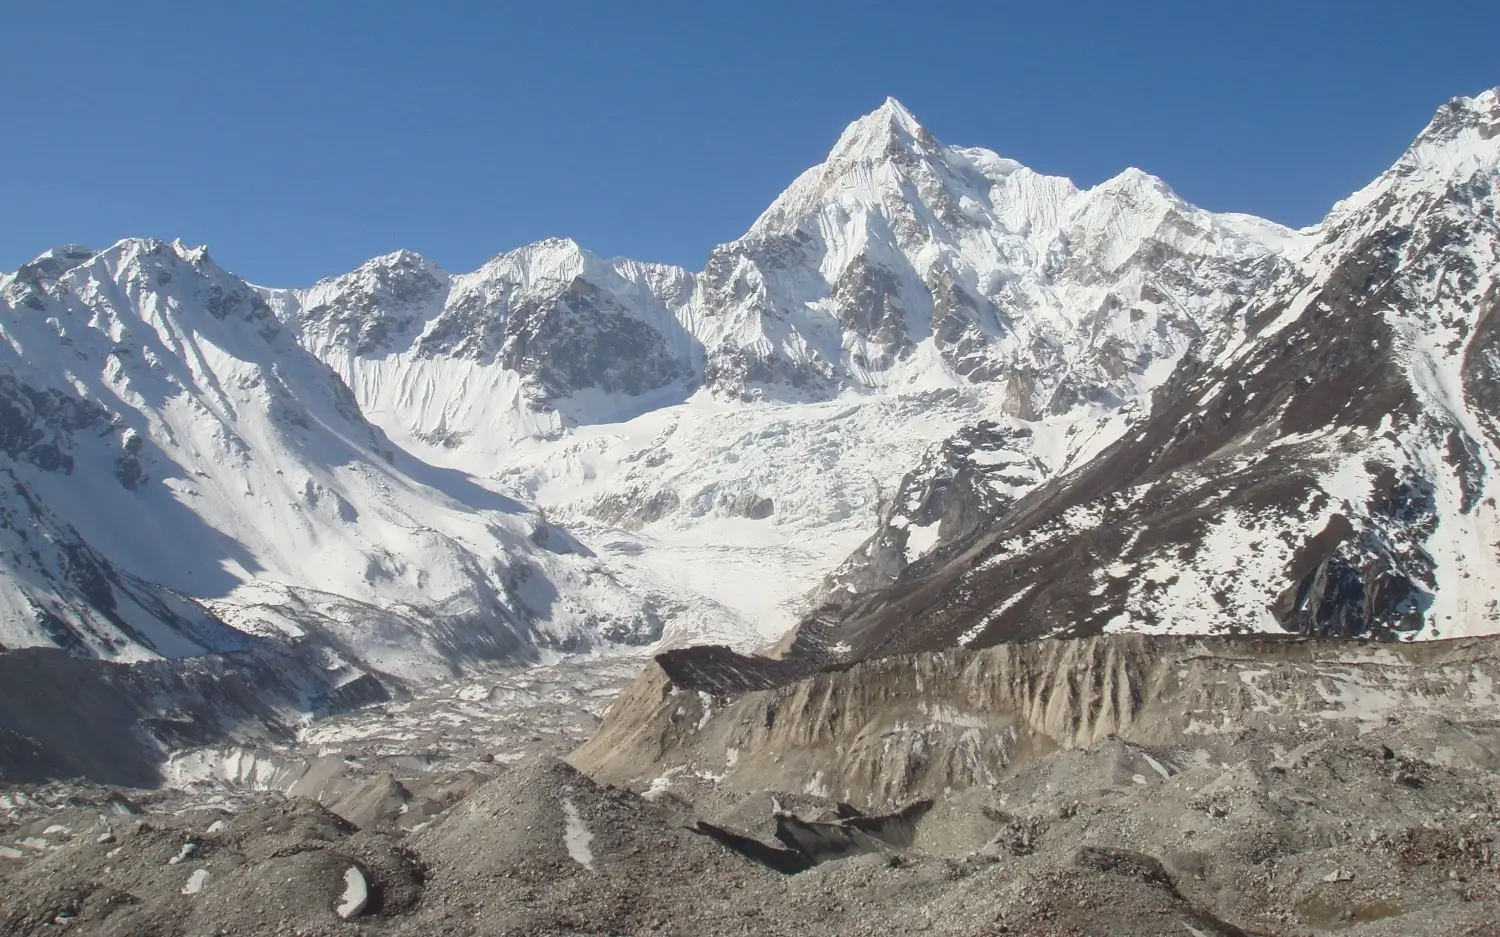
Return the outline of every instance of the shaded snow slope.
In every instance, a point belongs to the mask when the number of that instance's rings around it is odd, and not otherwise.
[[[5,498],[5,575],[0,578],[0,644],[57,644],[102,657],[184,656],[235,644],[234,634],[204,609],[211,602],[242,631],[294,640],[309,632],[353,659],[399,677],[424,678],[449,673],[464,660],[526,656],[538,647],[587,646],[606,632],[621,640],[650,641],[660,628],[638,598],[612,583],[586,549],[518,502],[406,455],[366,420],[344,381],[301,347],[255,291],[217,266],[201,248],[129,239],[97,255],[76,249],[47,256],[0,281],[1,380],[5,383],[2,471],[14,481]]]

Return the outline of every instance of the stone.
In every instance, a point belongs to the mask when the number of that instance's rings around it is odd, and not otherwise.
[[[346,920],[356,917],[364,911],[368,903],[369,897],[368,885],[363,873],[356,867],[350,866],[344,874],[345,888],[336,911],[340,918]]]

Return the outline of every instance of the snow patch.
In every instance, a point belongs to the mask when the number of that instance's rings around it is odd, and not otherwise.
[[[585,868],[592,871],[594,858],[590,845],[594,837],[586,826],[578,810],[570,799],[564,798],[562,804],[566,822],[564,837],[566,848],[570,857]]]
[[[342,919],[347,920],[357,916],[365,910],[369,899],[369,889],[364,875],[358,867],[350,866],[343,875],[345,887],[336,910],[337,915]]]

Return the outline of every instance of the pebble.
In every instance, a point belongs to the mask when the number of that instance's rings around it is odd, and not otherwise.
[[[199,893],[207,883],[210,877],[210,873],[208,869],[198,869],[191,874],[181,891],[182,895],[193,895]]]

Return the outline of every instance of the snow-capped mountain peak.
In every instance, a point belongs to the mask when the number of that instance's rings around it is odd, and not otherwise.
[[[1136,167],[1128,167],[1089,191],[1095,195],[1119,198],[1132,198],[1170,206],[1187,205],[1163,180]]]
[[[322,357],[337,351],[358,356],[373,355],[418,332],[440,308],[451,285],[451,277],[438,266],[415,252],[401,250],[371,259],[349,273],[322,281],[307,290],[269,290],[264,293],[283,319],[296,324],[307,346]]]
[[[1429,125],[1418,137],[1398,164],[1398,168],[1430,166],[1455,174],[1479,167],[1494,167],[1500,154],[1500,86],[1472,98],[1456,97],[1439,110]]]
[[[10,281],[27,282],[38,288],[54,282],[71,268],[92,258],[96,252],[84,246],[75,244],[65,244],[47,250],[31,261],[23,265],[13,273],[0,273],[0,289]]]
[[[1133,168],[1085,192],[1065,178],[1046,176],[987,150],[943,145],[897,102],[890,101],[847,128],[826,161],[801,174],[739,241],[716,249],[699,281],[696,318],[717,330],[702,337],[708,364],[704,382],[724,393],[785,400],[891,388],[1005,381],[1017,414],[1062,412],[1084,401],[1119,401],[1146,386],[1151,363],[1177,357],[1235,304],[1232,284],[1243,282],[1245,269],[1269,266],[1293,232],[1260,219],[1207,212],[1183,202],[1163,181]]]
[[[895,148],[918,151],[936,145],[931,135],[905,107],[893,97],[888,97],[877,109],[851,123],[842,134],[829,155],[828,162],[849,163],[857,161],[874,161],[889,158]]]
[[[1464,184],[1478,174],[1495,172],[1500,166],[1500,86],[1473,97],[1457,97],[1441,107],[1429,123],[1393,166],[1362,189],[1338,203],[1320,227],[1330,237],[1374,205],[1378,214],[1384,210],[1380,206],[1401,198],[1400,194],[1422,191],[1440,192],[1447,186]]]
[[[862,205],[877,206],[889,199],[904,199],[903,186],[912,181],[912,175],[942,159],[941,146],[895,98],[889,98],[878,109],[849,124],[823,162],[805,171],[753,224],[746,238],[763,238],[792,233],[824,202],[835,201],[856,210]]]
[[[591,252],[587,251],[571,238],[547,238],[498,255],[485,264],[474,276],[506,280],[521,289],[562,284],[590,273],[598,276],[605,264]]]

